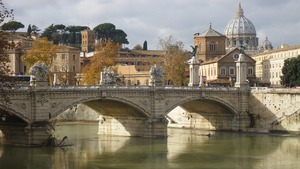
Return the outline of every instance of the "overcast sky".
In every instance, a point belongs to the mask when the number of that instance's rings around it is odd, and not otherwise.
[[[284,43],[290,45],[300,45],[300,0],[2,0],[8,9],[14,9],[15,21],[23,23],[26,27],[21,31],[26,31],[29,24],[38,26],[42,31],[51,24],[63,24],[67,26],[73,25],[80,26],[88,26],[92,29],[96,26],[102,23],[111,23],[115,25],[117,29],[121,29],[127,34],[127,38],[130,44],[126,46],[131,48],[138,44],[142,44],[146,39],[148,43],[148,49],[158,50],[158,40],[172,35],[185,44],[186,49],[191,50],[189,46],[193,44],[193,37],[194,33],[200,33],[206,31],[212,22],[212,28],[224,35],[224,29],[229,21],[234,17],[240,1],[244,11],[245,17],[251,20],[255,27],[260,45],[267,35],[275,48]]]

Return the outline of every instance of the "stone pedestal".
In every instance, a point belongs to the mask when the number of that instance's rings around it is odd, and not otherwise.
[[[199,81],[200,83],[199,74],[199,69],[200,63],[195,57],[194,55],[189,61],[188,59],[188,64],[190,65],[189,68],[189,72],[190,76],[189,78],[189,82],[188,86],[198,86],[200,85]]]
[[[247,61],[243,53],[240,53],[239,56],[239,58],[236,62],[236,80],[235,87],[240,88],[241,91],[245,91],[248,90],[249,86],[249,84],[247,80],[247,72],[248,70],[247,65]]]

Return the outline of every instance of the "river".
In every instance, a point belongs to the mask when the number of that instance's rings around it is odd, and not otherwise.
[[[102,136],[97,134],[97,123],[60,123],[56,130],[56,135],[59,140],[68,135],[67,142],[74,144],[70,146],[55,148],[39,148],[19,147],[3,145],[0,146],[0,169],[296,169],[300,169],[300,137],[289,135],[250,134],[231,132],[212,132],[196,130],[180,129],[168,128],[168,138],[150,139],[152,138]],[[211,138],[205,135],[211,133]]]

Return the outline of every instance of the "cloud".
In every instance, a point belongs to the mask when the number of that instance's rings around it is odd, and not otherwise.
[[[141,44],[147,39],[149,49],[157,49],[158,39],[172,35],[183,42],[188,49],[193,42],[193,34],[197,32],[203,32],[208,29],[210,23],[212,23],[213,28],[219,32],[224,34],[224,29],[227,24],[235,15],[239,2],[241,2],[246,17],[252,21],[256,28],[257,34],[261,43],[267,35],[275,47],[283,43],[294,45],[299,44],[299,35],[300,23],[298,11],[300,4],[299,0],[236,0],[231,1],[225,0],[141,0],[51,0],[28,0],[24,1],[16,0],[3,0],[6,7],[14,9],[15,19],[25,25],[34,24],[40,28],[44,29],[52,24],[76,25],[87,26],[93,28],[99,24],[107,22],[113,23],[118,29],[122,29],[127,33],[129,42],[128,47],[132,48],[137,44]]]

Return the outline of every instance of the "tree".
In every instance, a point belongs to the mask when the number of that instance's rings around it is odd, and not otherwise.
[[[143,46],[143,50],[147,50],[147,41],[144,41]]]
[[[36,34],[40,31],[42,30],[40,29],[35,25],[32,25],[31,29],[34,34]]]
[[[138,44],[132,49],[135,50],[142,50],[142,46],[139,44]]]
[[[282,85],[284,85],[288,87],[300,86],[300,55],[297,57],[293,58],[289,58],[284,61],[284,65],[282,69],[282,72],[283,76],[281,76]]]
[[[30,36],[32,31],[31,26],[31,24],[29,24],[27,30],[27,36]]]
[[[100,24],[93,29],[96,32],[97,36],[96,38],[106,40],[111,39],[113,42],[121,44],[129,44],[129,43],[126,37],[127,37],[127,35],[124,31],[120,29],[116,29],[115,25],[110,23],[102,23],[104,24]]]
[[[186,82],[187,84],[186,70],[187,66],[186,62],[190,56],[189,56],[188,52],[183,51],[184,45],[182,41],[177,41],[173,36],[169,36],[164,39],[160,39],[159,43],[160,43],[161,48],[167,52],[164,56],[164,60],[163,64],[165,72],[165,79],[169,85],[170,84],[171,84],[175,86],[180,86],[185,85]]]
[[[15,31],[21,28],[24,28],[24,25],[20,22],[15,21],[12,21],[5,23],[1,26],[2,30],[8,30],[13,32],[14,34],[15,32]]]
[[[13,47],[13,44],[11,43],[9,43],[8,36],[9,35],[5,34],[1,29],[0,31],[0,81],[3,81],[8,73],[7,64],[9,61],[8,54],[7,54],[5,49],[12,47]],[[12,18],[13,20],[13,10],[8,10],[4,5],[2,1],[3,0],[0,0],[0,24],[1,24],[8,18]]]
[[[84,29],[89,29],[89,27],[85,26],[68,26],[65,31],[68,32],[68,36],[66,37],[65,42],[72,44],[80,44],[81,42],[81,31],[86,30]]]
[[[48,39],[44,37],[44,38],[34,41],[32,45],[32,48],[29,50],[27,52],[23,57],[22,55],[22,59],[28,68],[34,65],[35,63],[40,62],[44,63],[48,66],[51,67],[52,61],[54,56],[55,56],[58,49],[58,47],[52,43],[53,42],[46,40]]]
[[[117,55],[119,47],[119,44],[114,43],[110,40],[106,41],[108,42],[103,42],[96,46],[96,50],[95,54],[91,60],[89,64],[83,67],[82,72],[84,73],[84,77],[83,82],[86,84],[99,84],[100,78],[100,73],[103,69],[105,65],[107,67],[114,66],[115,64],[115,62]]]
[[[6,88],[10,88],[15,85],[14,84],[8,75],[9,71],[7,67],[7,63],[9,62],[9,58],[7,53],[6,50],[7,49],[11,47],[15,47],[13,46],[14,44],[13,43],[9,43],[8,36],[9,35],[5,34],[1,29],[0,31],[0,91],[6,90],[4,89]],[[14,15],[13,14],[13,9],[9,10],[5,7],[3,2],[0,0],[0,24],[2,24],[5,20],[5,19],[9,18],[13,19]],[[3,105],[8,106],[11,102],[7,92],[0,92],[0,102],[4,103],[3,104]]]

